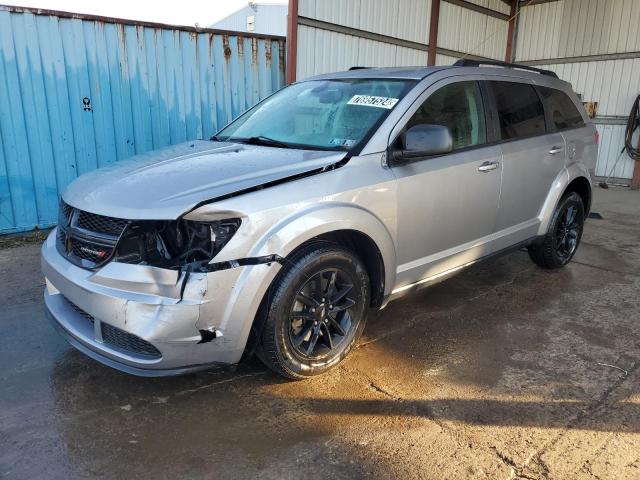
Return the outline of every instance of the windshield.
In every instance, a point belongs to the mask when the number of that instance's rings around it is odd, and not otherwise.
[[[351,150],[367,140],[396,104],[415,83],[415,81],[370,79],[333,79],[303,82],[284,88],[250,110],[219,132],[213,139],[223,141],[236,141],[284,147],[330,150]]]

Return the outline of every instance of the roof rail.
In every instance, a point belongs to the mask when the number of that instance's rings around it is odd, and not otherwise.
[[[367,69],[371,67],[359,66],[353,66],[349,68],[349,72],[350,71],[354,70]]]
[[[462,67],[467,66],[472,66],[474,67],[484,65],[497,66],[525,70],[534,72],[551,77],[558,78],[557,74],[552,71],[515,63],[511,63],[499,61],[487,60],[460,59],[453,64],[453,66],[458,66]]]

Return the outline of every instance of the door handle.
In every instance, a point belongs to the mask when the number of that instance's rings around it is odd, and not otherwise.
[[[482,172],[486,172],[497,169],[499,164],[496,162],[486,161],[478,167],[478,171]]]
[[[549,150],[549,154],[551,154],[553,155],[561,152],[565,149],[562,147],[554,146]]]

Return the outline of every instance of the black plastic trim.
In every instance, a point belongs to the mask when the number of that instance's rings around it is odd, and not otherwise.
[[[466,59],[467,58],[456,61],[453,65],[455,67],[478,67],[482,65],[499,66],[507,68],[518,69],[534,72],[543,75],[555,78],[559,78],[555,72],[526,65],[521,64],[490,60],[482,60]]]

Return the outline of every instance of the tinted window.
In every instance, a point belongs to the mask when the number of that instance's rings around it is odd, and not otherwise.
[[[420,124],[429,124],[446,126],[452,134],[454,150],[470,146],[486,143],[486,130],[484,110],[479,86],[477,82],[461,82],[445,86],[433,93],[420,107],[408,122],[407,128]]]
[[[502,139],[511,139],[536,135],[545,133],[545,122],[543,106],[534,88],[530,85],[511,82],[490,82],[493,87],[497,108]]]
[[[560,130],[565,129],[579,127],[584,125],[583,119],[575,105],[566,93],[556,89],[544,87],[538,87],[540,93],[543,99],[543,102],[549,118],[556,129]]]

